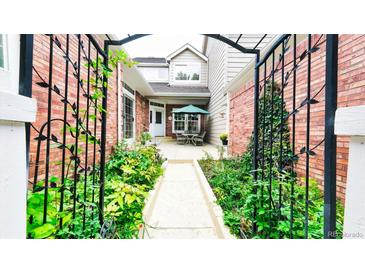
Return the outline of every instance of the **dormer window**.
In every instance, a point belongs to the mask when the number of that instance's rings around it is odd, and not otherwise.
[[[200,82],[201,68],[201,64],[199,63],[189,63],[187,64],[174,64],[174,77],[175,81],[182,82]]]

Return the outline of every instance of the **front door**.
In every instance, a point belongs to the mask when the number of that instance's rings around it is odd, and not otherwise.
[[[152,108],[150,110],[150,132],[153,137],[160,136],[164,136],[164,129],[165,125],[164,116],[164,109]]]

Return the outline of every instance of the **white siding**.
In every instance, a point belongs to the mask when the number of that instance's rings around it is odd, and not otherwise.
[[[208,87],[211,93],[211,97],[208,107],[210,113],[208,126],[208,142],[215,144],[221,144],[219,137],[220,134],[228,131],[228,115],[226,86],[244,67],[248,65],[255,56],[252,54],[244,54],[222,42],[212,38],[207,38],[207,43],[205,55],[208,57],[209,75]],[[263,36],[262,34],[242,34],[239,44],[244,47],[249,48],[254,48]],[[276,35],[267,35],[263,40],[257,49],[261,49],[267,45]],[[239,34],[227,34],[226,37],[234,41],[238,40]]]
[[[208,82],[208,66],[206,61],[205,61],[190,50],[186,49],[172,59],[171,58],[170,65],[169,74],[170,84],[175,85],[191,85],[193,84],[191,82],[187,83],[175,82],[174,79],[174,64],[181,63],[187,64],[188,63],[199,63],[201,64],[201,68],[200,83],[195,83],[192,85],[196,86],[207,86]]]
[[[211,93],[210,101],[208,106],[208,110],[210,113],[208,123],[208,133],[207,137],[209,142],[213,144],[220,144],[219,135],[227,130],[226,125],[227,125],[226,120],[227,107],[226,104],[226,97],[224,94],[224,89],[226,84],[227,72],[227,51],[228,45],[214,39],[208,39],[207,46],[206,54],[209,58],[208,66],[209,70],[209,78],[208,87]]]
[[[252,54],[246,54],[242,53],[230,46],[228,46],[227,57],[228,61],[227,62],[227,82],[231,81],[255,56]],[[264,35],[261,34],[242,34],[242,37],[240,39],[239,44],[244,47],[249,48],[254,48]],[[269,43],[275,35],[269,33],[263,40],[257,48],[257,49],[261,49]],[[227,37],[235,42],[238,38],[240,34],[228,34]]]

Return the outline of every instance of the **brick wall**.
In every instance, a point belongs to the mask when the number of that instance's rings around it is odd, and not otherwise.
[[[339,44],[338,98],[338,107],[365,105],[365,35],[340,35]],[[251,80],[245,83],[239,88],[230,93],[230,115],[229,148],[230,153],[235,154],[242,154],[245,150],[253,129],[253,81]],[[313,147],[320,143],[324,136],[324,89],[320,92],[325,80],[325,36],[320,39],[320,35],[314,35],[312,44],[319,40],[320,50],[312,54],[311,71],[311,94],[319,93],[316,98],[320,103],[311,105],[310,134],[310,147]],[[338,197],[344,201],[346,185],[346,178],[348,155],[348,143],[349,139],[346,137],[338,137],[337,142],[337,191]],[[323,189],[324,153],[324,144],[321,144],[315,149],[316,155],[310,158],[310,177],[318,182]],[[297,153],[305,145],[306,127],[306,107],[303,107],[296,116],[296,144],[295,149]],[[306,57],[297,71],[297,86],[296,105],[298,106],[306,97],[307,82],[306,61]],[[286,109],[290,112],[292,108],[292,79],[290,79],[288,85],[284,90],[286,106]],[[302,154],[296,166],[296,170],[299,176],[303,177],[305,173],[305,156]],[[289,50],[285,57],[285,67],[290,68],[292,60],[293,52]],[[307,46],[308,40],[303,40],[298,44],[297,53],[299,55],[304,51]],[[292,134],[292,117],[288,121]],[[278,71],[276,81],[280,83],[279,78],[280,73]],[[268,65],[268,72],[271,68],[270,63]]]
[[[136,138],[138,139],[141,134],[146,131],[149,131],[149,103],[148,99],[147,99],[137,91],[136,92],[136,103],[135,101],[136,109],[136,118],[135,116],[136,122]]]
[[[35,83],[42,81],[41,77],[48,83],[49,67],[50,41],[49,37],[42,35],[34,35],[34,51],[33,64],[34,68],[33,75],[32,97],[37,100],[38,106],[36,121],[32,124],[38,131],[47,120],[48,104],[48,88],[43,88]],[[63,51],[54,44],[53,59],[53,71],[52,83],[60,89],[60,96],[52,91],[51,115],[52,119],[63,119],[64,105],[61,100],[65,93],[66,64]],[[116,144],[117,140],[117,104],[116,73],[115,71],[109,79],[107,121],[107,155],[111,152],[112,146]],[[50,168],[50,175],[59,176],[61,168],[60,163],[62,150],[52,146],[50,150],[49,164]],[[71,103],[76,102],[77,94],[77,81],[74,75],[74,71],[71,63],[69,64],[68,87],[68,98]],[[33,180],[37,150],[37,141],[33,139],[37,136],[36,131],[31,129],[30,154],[30,180]],[[74,35],[70,35],[70,51],[69,56],[73,63],[78,60],[78,38]],[[46,141],[41,142],[39,164],[39,179],[43,178],[45,171],[46,156],[45,151]],[[61,142],[62,134],[63,122],[57,120],[51,123],[51,131]],[[80,141],[79,146],[82,150],[79,155],[82,164],[85,164],[86,147],[84,142]],[[80,109],[86,109],[86,97],[83,96],[83,92],[80,88]],[[75,119],[72,115],[70,107],[67,112],[67,120],[71,126],[75,126]],[[56,35],[61,44],[62,49],[66,50],[66,35]],[[87,68],[81,64],[80,74],[81,79],[87,80]],[[88,166],[91,163],[93,156],[92,144],[88,144]],[[99,121],[100,115],[97,116],[96,123],[96,135],[100,140],[100,128],[101,122]],[[88,53],[88,38],[83,34],[81,38],[84,44],[85,52]],[[67,134],[66,144],[73,144],[76,140]],[[96,49],[91,45],[91,58],[96,59]],[[93,133],[94,127],[94,122],[90,120],[89,124],[89,128]],[[85,61],[81,53],[81,63],[85,65]],[[47,127],[45,127],[43,132],[46,136]],[[84,87],[87,91],[86,83]],[[99,155],[97,151],[97,161]],[[71,156],[66,153],[66,157]],[[83,115],[82,111],[79,115]]]

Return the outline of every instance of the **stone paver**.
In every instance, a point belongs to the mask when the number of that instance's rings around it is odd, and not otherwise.
[[[218,149],[216,145],[206,144],[202,146],[194,146],[189,144],[187,145],[179,145],[174,142],[163,142],[158,145],[158,147],[163,155],[170,160],[179,159],[190,160],[194,159],[198,160],[203,158],[205,156],[206,152],[211,155],[214,159],[218,159],[219,157]]]
[[[216,230],[201,188],[192,163],[168,163],[166,170],[165,175],[149,220],[147,221],[148,225],[144,237],[149,238],[217,238]]]
[[[206,144],[204,146],[182,145],[178,145],[170,140],[169,142],[161,142],[158,146],[161,153],[168,161],[163,178],[159,185],[151,196],[148,208],[144,213],[144,217],[146,224],[142,237],[149,239],[163,238],[182,239],[205,238],[203,239],[222,238],[231,235],[227,231],[222,237],[222,229],[217,227],[217,224],[223,224],[222,216],[218,217],[213,213],[214,204],[208,198],[205,187],[210,187],[206,184],[204,188],[197,174],[193,160],[198,160],[204,157],[207,151],[214,159],[219,159],[219,154],[217,146]]]

